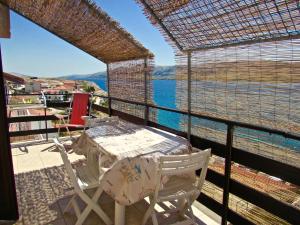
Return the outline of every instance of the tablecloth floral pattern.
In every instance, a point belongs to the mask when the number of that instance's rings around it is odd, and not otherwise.
[[[111,124],[95,127],[85,131],[73,144],[72,147],[77,154],[84,154],[87,158],[87,163],[94,176],[99,177],[99,181],[105,191],[120,204],[125,205],[130,205],[142,199],[147,196],[155,190],[155,185],[156,174],[159,156],[164,155],[181,154],[191,152],[191,147],[186,139],[158,129],[137,125],[122,121],[117,124]]]

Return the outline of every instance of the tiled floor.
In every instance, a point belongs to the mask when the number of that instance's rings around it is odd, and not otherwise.
[[[64,214],[63,210],[67,204],[73,193],[70,181],[66,173],[59,153],[55,151],[49,151],[50,144],[42,144],[20,148],[13,148],[12,150],[19,207],[20,217],[16,224],[30,225],[41,224],[66,225],[75,224],[76,218],[74,211],[72,209]],[[144,200],[126,208],[126,225],[139,225],[149,204]],[[113,221],[114,215],[114,202],[108,195],[103,195],[99,201],[103,209]],[[200,210],[198,205],[193,205],[194,212],[197,217],[197,223],[213,225],[218,223],[216,222]],[[159,217],[160,224],[171,224],[180,218],[175,214],[173,215]],[[104,224],[94,213],[91,213],[85,223],[86,225]],[[76,164],[75,162],[84,158],[73,153],[69,157],[72,162]],[[162,205],[162,208],[171,206],[169,205]],[[156,210],[161,211],[160,205]],[[84,208],[84,202],[80,206]],[[148,224],[152,224],[149,219]]]

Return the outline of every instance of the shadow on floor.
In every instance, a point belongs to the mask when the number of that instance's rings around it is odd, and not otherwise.
[[[24,173],[15,174],[16,188],[19,207],[20,219],[15,224],[32,225],[40,224],[63,225],[71,225],[76,223],[76,217],[74,211],[71,209],[64,214],[63,211],[74,193],[72,190],[72,185],[69,178],[66,173],[63,165],[61,165],[42,169]],[[148,207],[148,203],[144,200],[126,208],[126,225],[139,225],[141,222],[144,214]],[[113,221],[114,215],[114,200],[104,193],[99,200],[100,205]],[[174,223],[175,221],[182,220],[175,213],[171,215],[162,215],[158,216],[159,222],[165,225]],[[104,224],[101,220],[95,213],[91,213],[84,224],[92,225],[100,224]],[[84,209],[85,205],[82,201],[79,208]],[[198,219],[198,224],[205,225],[202,221]],[[150,218],[147,224],[151,225],[152,223]],[[162,208],[169,208],[165,205],[161,205]],[[75,163],[76,164],[82,163],[82,160]]]

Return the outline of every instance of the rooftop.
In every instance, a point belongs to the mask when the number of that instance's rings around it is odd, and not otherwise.
[[[25,82],[26,81],[22,78],[18,76],[16,76],[12,74],[7,73],[3,73],[4,78],[5,80],[20,84],[24,84]]]

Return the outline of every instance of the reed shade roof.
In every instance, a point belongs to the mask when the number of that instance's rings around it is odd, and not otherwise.
[[[162,0],[136,0],[143,5],[145,13],[153,23],[161,23],[160,28],[168,39],[174,39],[177,45],[181,50],[186,50],[203,49],[227,45],[261,41],[282,38],[289,38],[300,35],[300,25],[299,0],[261,0],[263,1],[251,0],[240,1],[232,0],[172,0],[168,1]]]
[[[8,7],[5,6],[0,4],[0,34],[0,38],[10,38],[10,22],[9,11]]]
[[[138,42],[115,21],[108,16],[101,8],[91,1],[87,0],[38,0],[0,0],[3,3],[9,6],[9,8],[20,14],[49,31],[100,60],[106,63],[132,59],[136,59],[148,57],[152,57],[152,53],[144,47]]]

